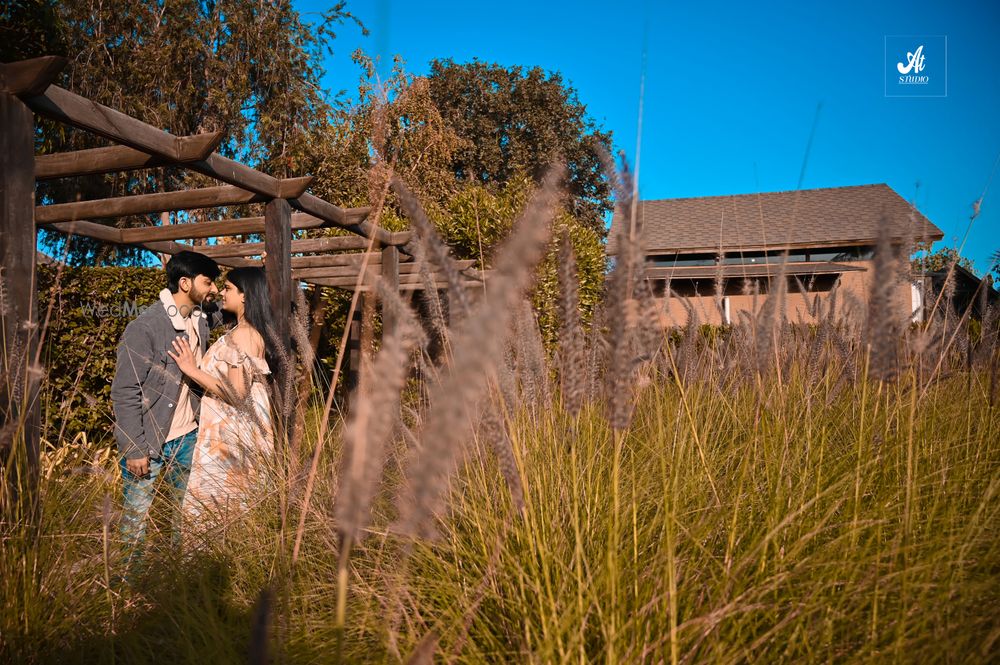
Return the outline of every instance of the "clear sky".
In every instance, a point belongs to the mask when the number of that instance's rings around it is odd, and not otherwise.
[[[403,56],[411,73],[424,74],[432,58],[472,59],[557,70],[574,86],[593,119],[614,134],[615,144],[635,161],[638,144],[640,196],[649,199],[789,190],[826,187],[886,182],[945,232],[944,243],[957,247],[966,231],[974,202],[987,192],[963,251],[984,272],[994,251],[1000,250],[1000,173],[988,186],[1000,153],[1000,2],[759,2],[735,4],[706,2],[531,2],[512,0],[502,3],[452,2],[420,3],[385,0],[348,0],[348,7],[371,31],[366,38],[354,27],[342,26],[326,64],[325,86],[353,94],[359,73],[348,57],[357,46],[382,58],[384,72],[395,53]],[[886,51],[887,36],[915,36],[893,42],[928,41],[926,70],[938,85],[945,69],[939,44],[947,36],[947,97],[886,97],[886,81],[904,55]],[[295,5],[308,21],[311,13],[330,5],[322,0],[296,0]]]

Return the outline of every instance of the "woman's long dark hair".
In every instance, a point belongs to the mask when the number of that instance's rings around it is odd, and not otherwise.
[[[265,348],[265,359],[272,372],[272,377],[284,357],[276,347],[277,342],[265,272],[263,268],[251,267],[240,267],[229,270],[225,279],[235,285],[245,297],[244,319],[263,337]],[[235,314],[223,311],[224,321],[235,322]]]

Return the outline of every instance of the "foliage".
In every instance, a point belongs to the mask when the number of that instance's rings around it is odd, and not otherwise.
[[[456,165],[473,145],[486,139],[467,123],[453,124],[445,113],[457,103],[434,98],[445,90],[434,77],[456,77],[461,66],[435,62],[430,77],[415,77],[406,72],[403,61],[396,59],[390,76],[378,86],[374,82],[374,63],[359,51],[354,57],[364,72],[359,89],[360,100],[354,108],[339,110],[328,160],[320,165],[318,186],[326,191],[350,192],[347,199],[360,206],[376,199],[383,182],[372,162],[385,164],[418,195],[431,220],[457,259],[475,259],[478,268],[489,268],[496,249],[506,237],[537,182],[535,175],[550,154],[537,145],[520,144],[510,158],[523,165],[519,170],[506,169],[490,178],[466,179]],[[585,127],[583,106],[576,102],[573,89],[564,86],[557,74],[541,81],[537,70],[518,84],[519,68],[508,70],[513,97],[495,96],[481,103],[499,107],[490,113],[491,122],[505,113],[516,113],[539,123],[545,118],[573,116]],[[573,179],[583,177],[578,167],[587,161],[582,158],[578,165],[570,164],[569,185],[558,224],[570,229],[579,266],[583,315],[588,319],[598,299],[606,266],[603,250],[604,222],[597,224],[583,214],[569,214],[584,209],[573,193]],[[551,346],[555,341],[555,305],[557,286],[555,276],[555,246],[542,265],[533,298],[545,340]],[[400,214],[394,194],[388,193],[380,224],[392,230],[408,228],[408,221]],[[495,67],[476,66],[460,76],[500,76]],[[562,137],[579,152],[590,139],[583,136]],[[596,191],[604,185],[604,174],[597,174],[591,186]],[[610,135],[597,134],[601,141],[610,141]],[[551,126],[541,133],[548,135],[555,131]]]
[[[440,652],[457,654],[459,662],[603,661],[612,647],[621,662],[670,661],[672,656],[708,662],[992,661],[995,657],[996,567],[1000,561],[996,528],[999,421],[979,390],[968,395],[964,379],[941,384],[913,411],[906,392],[860,384],[830,401],[807,401],[800,385],[775,388],[764,407],[756,389],[727,395],[705,388],[686,392],[657,382],[638,408],[635,427],[626,440],[620,472],[623,491],[621,547],[610,550],[612,462],[609,433],[594,409],[572,426],[555,413],[517,421],[514,437],[527,490],[525,517],[512,523],[496,468],[475,455],[464,469],[445,536],[438,545],[417,544],[409,567],[384,532],[384,502],[374,537],[357,549],[352,567],[364,582],[351,588],[346,662],[396,659],[394,649],[409,655],[432,629],[441,637]],[[88,452],[72,459],[46,461],[43,533],[23,563],[9,538],[0,561],[4,597],[0,657],[15,662],[159,662],[165,650],[178,662],[246,663],[246,644],[260,633],[253,618],[259,590],[273,583],[272,568],[282,555],[281,498],[292,486],[268,495],[204,549],[183,560],[164,555],[140,588],[107,593],[103,586],[101,502],[121,492],[111,461],[99,462]],[[338,639],[332,625],[337,586],[330,516],[337,485],[323,481],[314,498],[300,564],[278,597],[267,649],[286,662],[329,661]],[[322,459],[319,478],[335,478],[337,454]],[[25,564],[38,571],[39,583],[19,586]],[[721,504],[710,493],[707,468],[719,489]],[[626,618],[611,636],[612,611]],[[706,446],[707,465],[697,455],[698,440]]]
[[[957,249],[950,247],[943,247],[931,252],[929,246],[917,248],[921,250],[911,261],[912,270],[917,273],[948,271],[954,264],[967,269],[975,274],[974,264],[970,258],[960,255]]]
[[[37,270],[40,319],[50,315],[41,358],[48,374],[43,393],[43,438],[54,441],[84,433],[92,443],[110,441],[113,421],[110,397],[110,379],[114,376],[118,342],[128,322],[137,315],[139,307],[156,301],[165,281],[162,271],[138,267],[65,267],[60,271],[55,267],[42,265]]]
[[[7,0],[0,8],[0,62],[9,62],[47,54],[60,54],[65,52],[65,27],[58,17],[60,3],[56,0]]]
[[[225,138],[219,151],[279,177],[311,172],[329,144],[316,139],[328,126],[331,108],[318,84],[323,72],[319,62],[335,36],[333,26],[355,19],[340,2],[324,12],[316,25],[306,24],[288,1],[252,3],[235,1],[182,0],[165,4],[157,0],[121,1],[72,0],[58,3],[18,3],[14,8],[26,31],[54,35],[38,42],[10,41],[3,46],[3,61],[53,53],[65,55],[71,60],[61,84],[79,94],[179,135],[223,130]],[[173,168],[40,183],[39,199],[57,202],[177,189],[205,184],[206,178]],[[135,248],[105,246],[85,238],[76,238],[68,255],[71,263],[141,263],[147,255]],[[46,153],[93,147],[101,144],[90,134],[45,121],[37,134],[38,152]],[[55,254],[62,254],[64,236],[46,232],[43,237]],[[120,220],[126,226],[147,225],[156,220],[147,215]]]
[[[552,160],[558,158],[568,165],[567,193],[569,201],[568,210],[578,221],[603,237],[605,216],[611,209],[611,188],[604,175],[600,152],[611,153],[611,133],[601,130],[588,116],[573,87],[565,82],[558,72],[545,73],[541,68],[506,67],[474,60],[469,63],[456,63],[450,60],[432,60],[428,79],[431,99],[447,124],[464,141],[449,165],[459,182],[505,185],[525,173],[535,182],[539,182]]]

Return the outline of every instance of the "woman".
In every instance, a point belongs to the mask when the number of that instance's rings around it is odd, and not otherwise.
[[[167,351],[185,374],[206,390],[201,405],[199,428],[190,477],[183,503],[184,511],[189,517],[198,518],[208,511],[221,514],[238,513],[244,510],[262,459],[270,456],[274,449],[267,381],[275,356],[273,346],[262,333],[273,326],[264,269],[247,267],[231,269],[219,297],[224,315],[236,324],[212,345],[198,364],[187,344],[174,340],[174,352]]]

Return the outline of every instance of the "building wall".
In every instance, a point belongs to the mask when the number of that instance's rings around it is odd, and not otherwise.
[[[873,261],[857,261],[850,265],[865,268],[865,271],[846,272],[841,275],[837,298],[837,313],[864,317],[871,289],[873,270]],[[682,300],[686,300],[694,310],[700,323],[719,325],[724,321],[712,293],[701,296],[673,297],[666,301],[666,311],[670,325],[684,326],[688,319],[688,311]],[[793,282],[785,299],[785,315],[789,322],[816,323],[809,311],[817,295],[825,308],[831,291],[820,291],[804,295],[795,287]],[[739,312],[747,312],[752,314],[763,306],[767,295],[763,293],[755,297],[735,293],[731,283],[738,283],[743,280],[732,279],[728,294],[730,319],[733,324],[745,319]],[[913,298],[910,282],[900,282],[893,289],[892,299],[894,315],[898,320],[907,321],[912,314]]]

